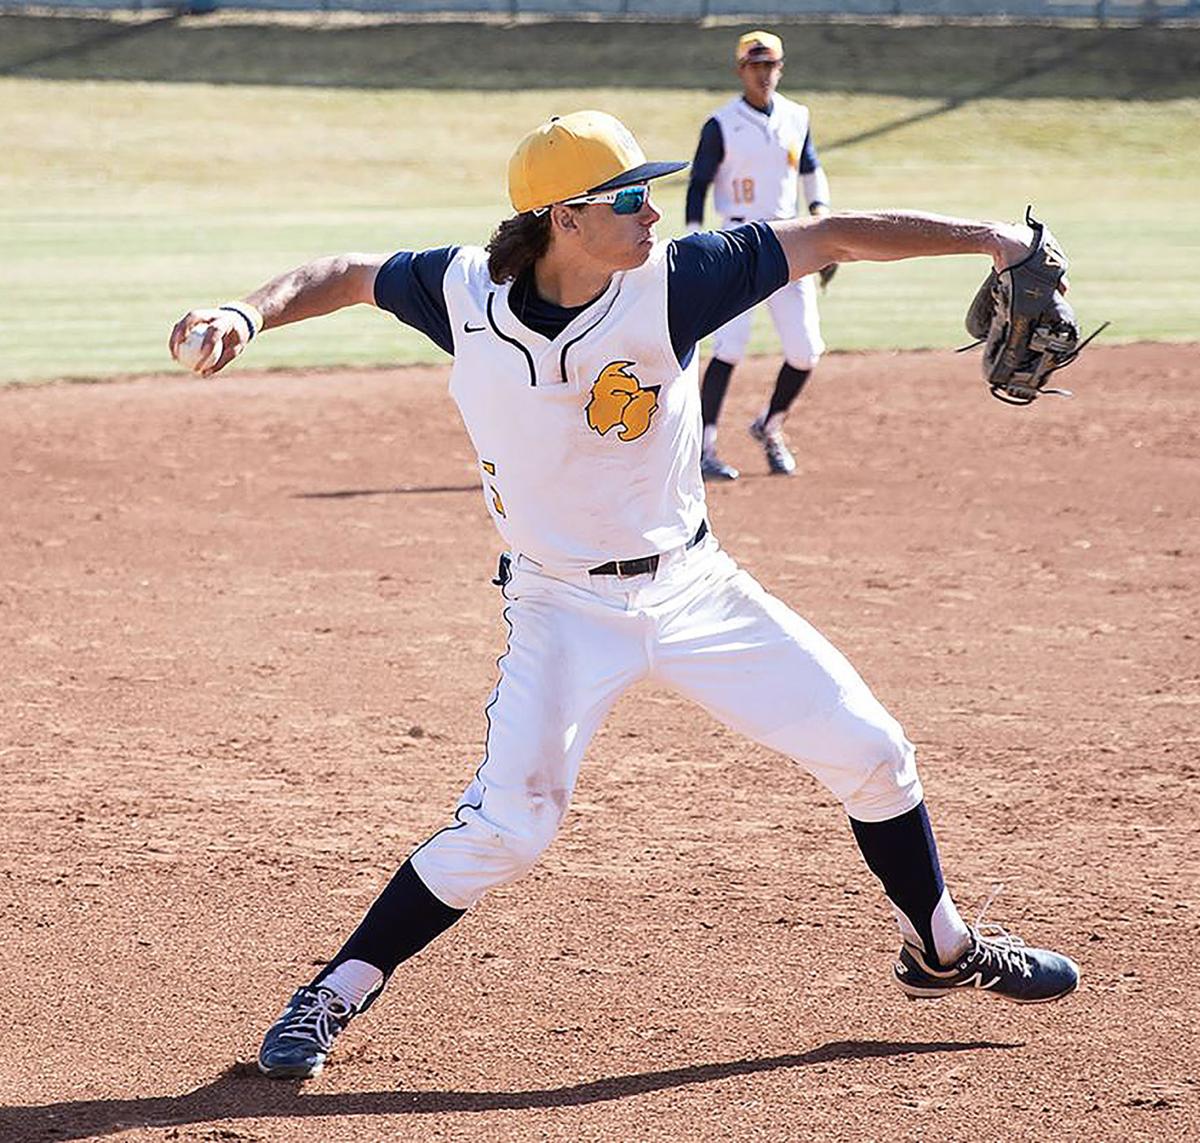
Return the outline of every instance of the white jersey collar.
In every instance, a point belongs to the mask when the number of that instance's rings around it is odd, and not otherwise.
[[[625,272],[617,272],[605,290],[585,307],[551,340],[522,323],[512,312],[509,303],[513,282],[508,282],[489,290],[485,303],[486,320],[496,336],[516,347],[525,356],[532,386],[564,384],[569,381],[570,356],[572,348],[603,321],[612,309],[621,293]]]
[[[492,290],[487,307],[489,320],[500,337],[518,342],[534,354],[539,355],[558,348],[601,319],[611,308],[619,293],[625,272],[616,272],[605,290],[586,306],[551,340],[527,326],[514,314],[510,305],[510,297],[514,281],[509,281]]]

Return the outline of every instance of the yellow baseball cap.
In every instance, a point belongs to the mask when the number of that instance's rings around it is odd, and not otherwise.
[[[508,191],[514,210],[523,213],[585,195],[639,184],[686,168],[687,162],[649,162],[631,132],[616,118],[604,112],[587,110],[552,117],[522,139],[508,162]]]
[[[736,51],[736,59],[738,63],[753,62],[781,62],[784,57],[782,40],[777,35],[761,30],[745,33],[738,41]]]

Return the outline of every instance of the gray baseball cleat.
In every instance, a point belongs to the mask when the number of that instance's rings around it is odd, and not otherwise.
[[[353,1007],[330,989],[322,987],[303,986],[294,993],[280,1016],[267,1032],[258,1054],[258,1067],[263,1074],[272,1078],[289,1079],[309,1079],[320,1074],[334,1041],[355,1013]]]
[[[760,417],[749,426],[750,435],[763,446],[769,469],[772,474],[792,476],[796,470],[796,462],[784,439],[781,430],[767,430],[764,419]]]
[[[1038,1003],[1056,1000],[1074,991],[1079,981],[1079,968],[1071,959],[1051,951],[1031,947],[996,924],[972,926],[973,945],[948,968],[930,966],[921,951],[905,942],[893,970],[894,980],[910,1000],[936,999],[960,990],[983,990],[1019,1003]]]
[[[704,481],[732,481],[738,479],[739,471],[734,467],[722,461],[713,453],[702,454],[701,463],[701,470]]]

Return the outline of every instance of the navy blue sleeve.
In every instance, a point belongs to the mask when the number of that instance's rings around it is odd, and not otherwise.
[[[810,129],[805,138],[799,161],[799,172],[802,174],[813,173],[820,165]]]
[[[423,333],[447,353],[453,354],[453,340],[443,288],[444,273],[459,247],[446,247],[421,252],[403,251],[394,254],[380,269],[374,283],[375,302],[379,307],[392,313],[401,321]]]
[[[785,285],[789,278],[786,256],[777,238],[766,222],[754,222],[730,230],[698,233],[670,242],[668,273],[668,322],[673,349],[681,365],[686,365],[697,342],[740,313],[756,305]]]
[[[724,157],[723,137],[720,126],[715,118],[710,118],[703,126],[695,155],[691,165],[686,202],[685,217],[687,222],[701,223],[703,219],[705,198],[708,190]]]

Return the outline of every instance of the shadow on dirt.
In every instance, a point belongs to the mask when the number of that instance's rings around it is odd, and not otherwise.
[[[947,1042],[838,1041],[801,1053],[705,1064],[619,1076],[555,1088],[493,1092],[483,1091],[394,1090],[335,1094],[298,1094],[298,1085],[264,1079],[251,1064],[235,1064],[210,1083],[184,1095],[118,1100],[83,1100],[44,1105],[0,1108],[0,1138],[27,1140],[101,1137],[139,1127],[166,1127],[222,1121],[250,1121],[273,1118],[306,1119],[325,1117],[417,1115],[511,1111],[578,1106],[622,1099],[671,1088],[717,1081],[732,1077],[841,1061],[955,1052],[1016,1049],[1023,1044],[986,1041]]]
[[[293,494],[292,498],[302,500],[335,500],[386,495],[451,494],[464,493],[478,493],[482,486],[477,482],[463,485],[408,486],[397,486],[386,488],[348,489],[300,493]]]

